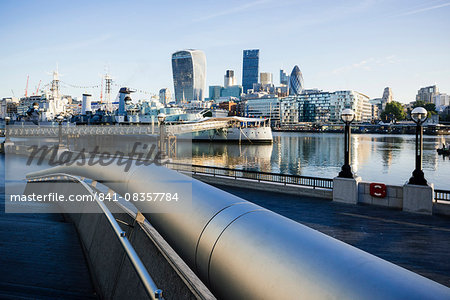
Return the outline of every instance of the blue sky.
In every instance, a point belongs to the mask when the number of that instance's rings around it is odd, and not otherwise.
[[[419,87],[437,84],[441,92],[450,93],[450,1],[382,0],[321,1],[314,0],[296,1],[285,0],[213,1],[0,1],[0,97],[24,94],[27,75],[30,76],[29,91],[34,92],[40,79],[45,84],[51,80],[50,73],[58,63],[62,81],[76,85],[98,85],[107,66],[117,84],[156,93],[163,87],[173,88],[170,54],[184,48],[202,49],[207,55],[207,85],[223,84],[225,69],[235,69],[240,84],[242,77],[242,50],[260,48],[260,72],[273,72],[275,82],[279,84],[279,68],[290,70],[297,64],[303,73],[306,88],[333,90],[353,89],[366,94],[372,98],[381,97],[384,87],[389,86],[393,89],[395,99],[402,102],[413,101]],[[85,89],[63,87],[63,92],[79,97],[85,90],[99,96],[99,89]],[[114,96],[119,88],[113,90]]]

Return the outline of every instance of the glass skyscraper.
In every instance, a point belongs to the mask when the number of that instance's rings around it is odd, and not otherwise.
[[[304,85],[303,78],[302,74],[298,66],[296,65],[293,69],[290,76],[289,81],[289,90],[291,95],[297,95],[301,94]]]
[[[243,50],[243,71],[242,80],[243,92],[247,94],[247,90],[253,88],[253,84],[258,83],[259,67],[259,49],[252,50]]]
[[[289,83],[289,75],[284,70],[280,69],[280,84],[282,85],[286,85],[286,87]]]
[[[203,51],[199,50],[188,49],[176,52],[172,54],[172,67],[174,84],[175,98],[177,103],[194,100],[204,100],[206,87],[206,57]]]

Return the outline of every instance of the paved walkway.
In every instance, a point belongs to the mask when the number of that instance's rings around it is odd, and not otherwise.
[[[425,216],[371,206],[340,204],[315,198],[266,192],[226,186],[216,186],[222,189],[287,217],[349,244],[450,287],[450,218],[435,216]]]
[[[97,299],[78,236],[73,223],[66,223],[61,214],[5,214],[5,177],[0,173],[0,299]],[[5,169],[3,155],[0,159],[0,172]]]

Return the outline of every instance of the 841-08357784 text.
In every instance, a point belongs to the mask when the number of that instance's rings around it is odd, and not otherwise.
[[[159,192],[137,193],[125,193],[123,196],[115,192],[109,193],[94,192],[93,194],[75,194],[67,195],[51,192],[46,194],[35,194],[35,193],[27,195],[10,195],[10,201],[15,202],[86,202],[98,200],[103,201],[118,201],[122,199],[126,201],[133,201],[166,202],[177,202],[180,200],[177,192],[173,193]]]

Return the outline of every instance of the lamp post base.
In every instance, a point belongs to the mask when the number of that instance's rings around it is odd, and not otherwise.
[[[341,170],[338,175],[338,177],[345,178],[354,178],[354,174],[352,173],[350,165],[343,165]]]
[[[418,185],[406,183],[403,187],[403,211],[431,215],[433,210],[433,204],[434,188],[433,184],[427,185]]]
[[[408,184],[421,185],[427,185],[427,181],[424,177],[424,174],[422,170],[417,170],[417,169],[413,171],[412,176],[409,180]]]
[[[333,201],[338,202],[350,204],[358,204],[358,186],[361,178],[357,176],[354,178],[349,178],[337,177],[333,178]]]

